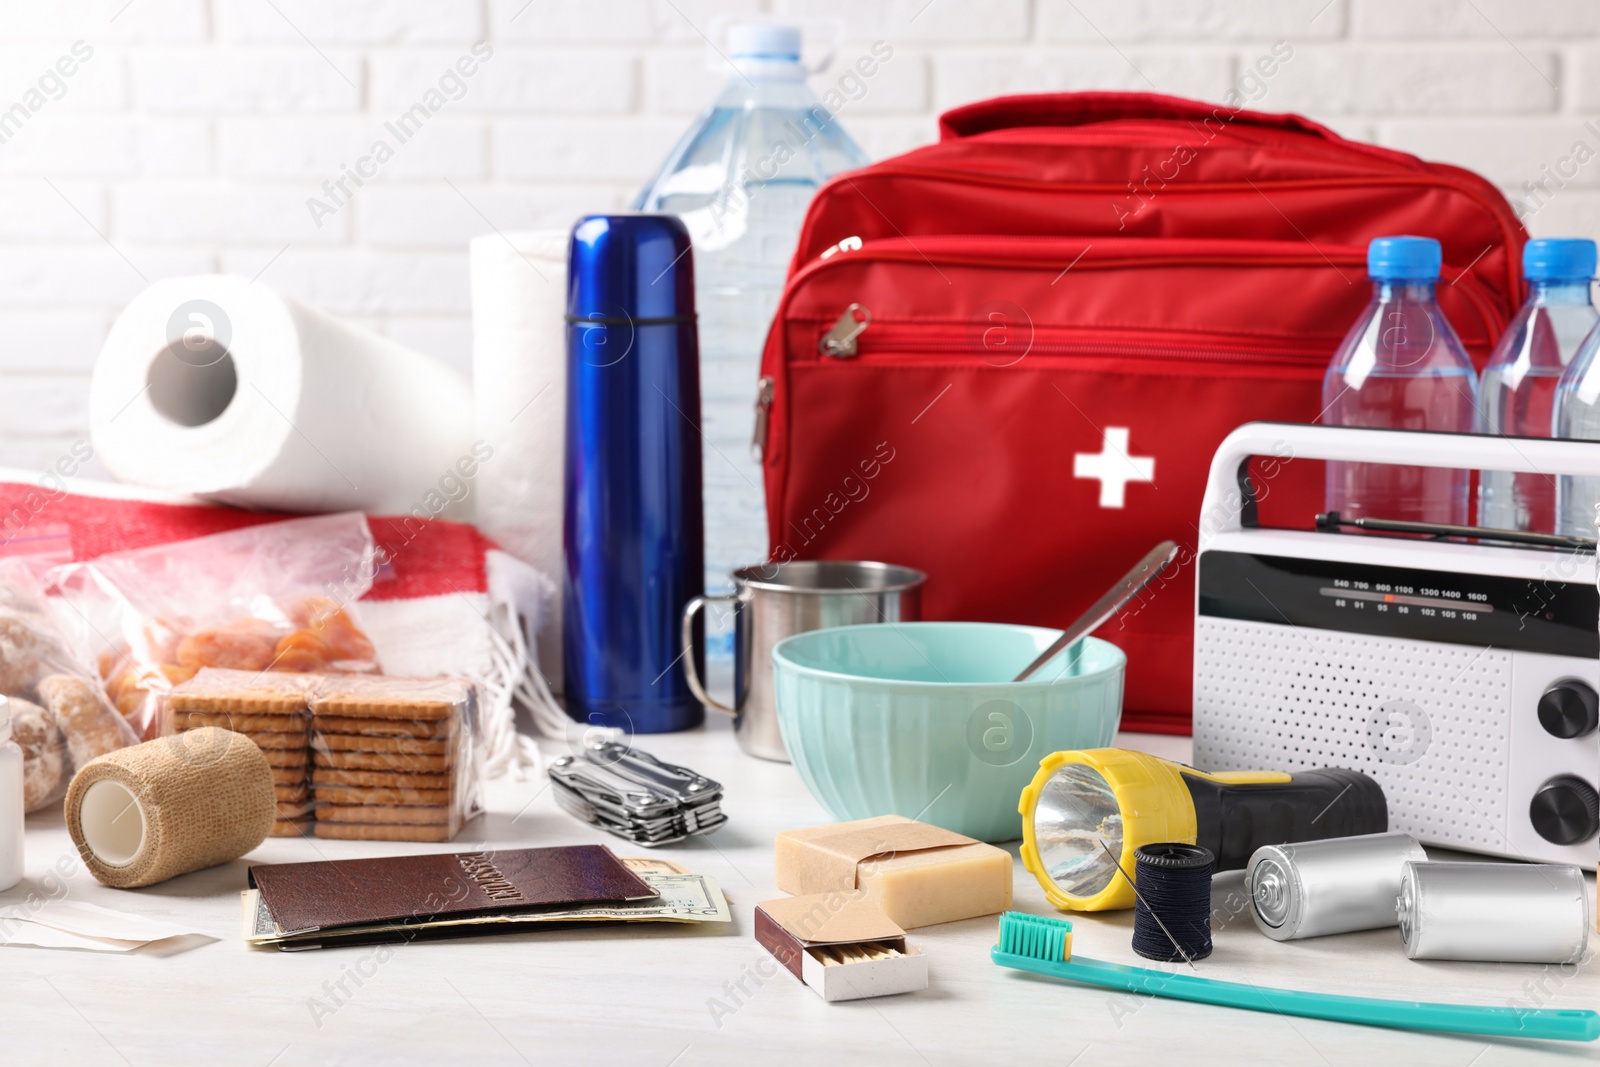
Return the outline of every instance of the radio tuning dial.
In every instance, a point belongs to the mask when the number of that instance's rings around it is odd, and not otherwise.
[[[1600,699],[1592,687],[1582,681],[1566,680],[1552,685],[1539,699],[1537,712],[1540,723],[1547,732],[1559,738],[1568,739],[1584,736],[1595,731],[1600,714]]]
[[[1537,791],[1530,805],[1530,819],[1540,836],[1556,845],[1573,845],[1590,839],[1600,832],[1600,794],[1589,782],[1574,776],[1561,776],[1548,781]]]

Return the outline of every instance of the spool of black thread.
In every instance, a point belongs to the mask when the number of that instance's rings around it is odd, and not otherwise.
[[[1197,845],[1181,843],[1155,843],[1136,849],[1135,882],[1138,890],[1132,945],[1135,952],[1148,959],[1171,962],[1203,959],[1212,953],[1210,919],[1211,885],[1215,857],[1210,850]]]

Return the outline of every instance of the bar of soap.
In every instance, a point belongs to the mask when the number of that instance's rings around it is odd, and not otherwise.
[[[898,854],[865,860],[858,865],[858,884],[885,914],[900,927],[909,929],[1002,912],[1012,905],[1013,858],[1008,852],[988,844],[976,842],[968,845]]]
[[[1012,904],[1013,859],[1007,851],[937,827],[896,816],[884,817],[783,832],[774,841],[777,887],[794,895],[860,890],[895,924],[907,929],[998,913]]]

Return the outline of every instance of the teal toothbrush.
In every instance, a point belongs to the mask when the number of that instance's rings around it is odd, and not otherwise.
[[[999,918],[999,944],[992,949],[992,961],[1001,966],[1090,985],[1235,1008],[1393,1028],[1521,1038],[1590,1041],[1600,1038],[1600,1013],[1576,1009],[1532,1009],[1403,1001],[1266,988],[1072,956],[1070,921],[1008,911]]]

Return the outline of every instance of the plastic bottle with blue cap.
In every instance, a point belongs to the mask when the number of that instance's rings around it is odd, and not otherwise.
[[[1600,324],[1595,324],[1585,337],[1563,372],[1557,386],[1552,419],[1552,436],[1571,439],[1600,441],[1600,362],[1595,355],[1600,348]],[[1591,538],[1596,537],[1596,505],[1600,503],[1600,477],[1563,475],[1556,478],[1556,533]],[[1586,299],[1596,264],[1593,241],[1589,243],[1589,275],[1584,278],[1582,287]]]
[[[1436,303],[1435,288],[1443,259],[1438,241],[1413,235],[1375,238],[1368,249],[1368,271],[1373,283],[1373,298],[1338,349],[1324,377],[1322,421],[1328,425],[1467,433],[1476,430],[1477,374],[1460,341]],[[1325,506],[1345,518],[1371,517],[1466,525],[1469,518],[1469,471],[1390,464],[1328,462]]]
[[[1528,285],[1527,299],[1499,341],[1481,377],[1479,432],[1497,435],[1546,437],[1552,435],[1558,384],[1599,317],[1590,297],[1590,282],[1596,270],[1596,244],[1592,240],[1567,238],[1531,240],[1524,248],[1523,266]],[[1478,525],[1494,528],[1542,532],[1556,531],[1556,478],[1544,474],[1482,471],[1479,478]]]

